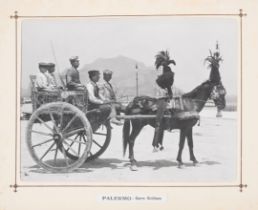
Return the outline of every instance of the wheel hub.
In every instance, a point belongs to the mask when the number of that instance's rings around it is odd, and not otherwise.
[[[63,139],[62,138],[60,134],[54,134],[53,137],[54,141],[59,142]]]

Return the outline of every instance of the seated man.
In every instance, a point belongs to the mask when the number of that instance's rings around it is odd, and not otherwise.
[[[75,56],[70,58],[71,67],[66,70],[66,83],[68,90],[84,90],[85,88],[85,86],[81,84],[80,79],[79,71],[77,70],[79,66],[79,60],[78,56]]]
[[[110,122],[115,123],[113,124],[121,125],[122,123],[116,119],[116,113],[115,109],[111,106],[109,102],[102,99],[101,98],[99,94],[99,88],[97,84],[100,78],[100,74],[98,70],[92,70],[88,72],[90,81],[86,86],[88,91],[89,101],[88,109],[91,110],[91,109],[110,110],[111,112],[109,116],[110,120],[111,118]]]
[[[116,101],[116,98],[115,93],[113,89],[113,87],[110,82],[111,78],[112,80],[112,76],[113,72],[110,70],[107,69],[103,71],[103,80],[104,80],[103,84],[100,85],[100,91],[99,93],[101,97],[102,98],[109,101]]]
[[[47,72],[49,67],[49,64],[47,63],[39,63],[39,68],[40,72],[37,74],[36,79],[35,86],[36,86],[38,90],[43,91],[55,91],[56,89],[52,86],[50,84],[48,80]]]
[[[107,69],[103,71],[103,78],[104,82],[100,85],[99,90],[99,94],[102,99],[106,101],[111,103],[112,106],[114,106],[114,109],[120,111],[123,109],[125,109],[126,108],[121,106],[123,105],[119,103],[116,101],[116,98],[114,90],[112,84],[111,85],[110,81],[112,78],[113,72],[110,70]]]
[[[53,87],[54,88],[60,88],[62,87],[58,84],[57,79],[54,72],[55,72],[55,64],[53,63],[48,63],[48,72],[46,74],[48,81],[49,86]]]

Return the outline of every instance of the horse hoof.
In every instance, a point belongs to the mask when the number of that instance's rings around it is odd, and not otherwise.
[[[200,163],[196,160],[194,161],[193,162],[193,166],[198,166],[199,164],[197,163]]]
[[[154,147],[153,149],[153,153],[157,152],[165,150],[164,149],[164,147],[162,146],[158,147]]]
[[[181,169],[182,169],[184,165],[183,162],[179,162],[178,164],[178,168]]]
[[[222,116],[222,114],[217,114],[216,116],[217,118],[221,118]]]
[[[131,171],[138,171],[138,167],[135,165],[131,165],[130,168]]]
[[[159,148],[155,147],[154,147],[152,152],[154,153],[159,152]]]

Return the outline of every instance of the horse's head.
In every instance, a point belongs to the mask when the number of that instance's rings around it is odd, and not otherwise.
[[[210,51],[209,50],[210,54],[205,60],[208,64],[209,69],[211,69],[210,71],[210,75],[209,79],[212,83],[217,84],[221,83],[221,78],[219,70],[220,64],[223,60],[221,56],[220,55],[218,44],[217,42],[216,46],[216,50],[213,54],[211,50]]]
[[[211,94],[210,98],[213,100],[215,105],[218,109],[219,110],[223,110],[225,108],[226,104],[225,96],[226,94],[226,90],[220,82],[219,84],[218,84],[214,86],[212,91]]]
[[[209,80],[213,86],[213,88],[211,94],[211,100],[212,98],[214,102],[218,109],[219,110],[221,110],[225,108],[226,103],[225,99],[226,91],[222,84],[219,70],[220,64],[223,60],[221,56],[220,55],[218,43],[216,45],[216,50],[213,54],[211,50],[210,51],[210,55],[204,61],[209,63],[208,67],[212,70],[210,70],[210,75]]]

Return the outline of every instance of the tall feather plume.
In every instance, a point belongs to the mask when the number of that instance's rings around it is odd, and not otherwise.
[[[213,66],[214,66],[218,67],[220,62],[224,61],[223,60],[219,53],[219,52],[212,53],[212,52],[213,51],[209,50],[210,55],[209,56],[205,58],[204,63],[208,62],[209,65],[207,65],[211,68]]]
[[[171,63],[173,63],[175,66],[175,62],[174,60],[170,60],[170,56],[168,51],[167,50],[165,51],[161,51],[154,57],[156,58],[155,63],[156,69],[157,69],[161,66],[167,66]]]

